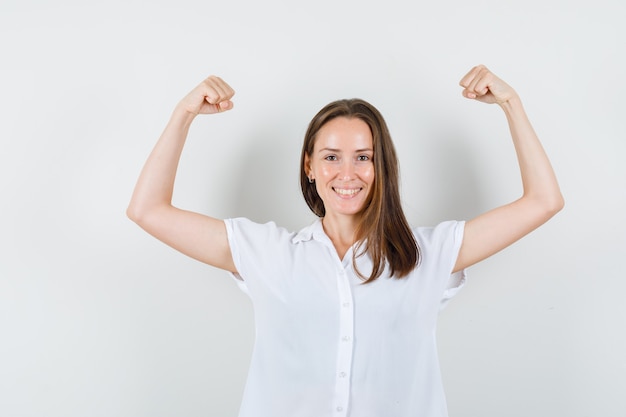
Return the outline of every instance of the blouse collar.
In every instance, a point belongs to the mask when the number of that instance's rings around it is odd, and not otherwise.
[[[322,222],[322,218],[317,218],[313,223],[306,227],[300,230],[292,239],[292,243],[296,244],[297,243],[313,240],[320,241],[325,241],[330,240],[326,234],[323,229]]]

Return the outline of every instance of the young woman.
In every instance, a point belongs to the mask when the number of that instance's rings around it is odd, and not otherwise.
[[[257,224],[244,218],[221,220],[173,207],[171,201],[177,165],[192,121],[200,114],[215,114],[233,109],[233,88],[214,75],[201,83],[180,102],[145,165],[128,208],[128,216],[155,237],[190,257],[230,272],[252,299],[255,315],[256,339],[249,374],[239,417],[351,416],[356,417],[443,417],[447,415],[437,356],[435,330],[439,308],[464,283],[465,269],[513,243],[551,218],[564,204],[554,172],[514,90],[485,67],[476,66],[460,81],[465,98],[499,105],[507,117],[521,172],[523,193],[519,199],[466,222],[449,221],[430,228],[410,228],[400,206],[397,156],[383,117],[371,104],[359,99],[334,101],[322,109],[312,120],[306,133],[301,158],[301,185],[306,202],[319,219],[295,234],[273,224]]]

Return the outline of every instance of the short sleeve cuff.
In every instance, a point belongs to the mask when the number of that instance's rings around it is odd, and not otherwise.
[[[449,279],[440,304],[440,310],[444,309],[449,301],[451,299],[459,292],[466,283],[467,277],[467,269],[462,270],[451,274]]]
[[[236,243],[233,221],[233,219],[225,219],[224,221],[226,228],[227,233],[227,237],[235,266],[239,271],[240,266],[239,257],[240,257],[239,248]],[[249,294],[247,286],[243,279],[239,273],[227,272],[227,273],[236,283],[242,292]]]

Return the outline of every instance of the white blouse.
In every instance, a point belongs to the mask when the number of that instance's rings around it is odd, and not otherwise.
[[[341,261],[319,220],[297,233],[292,233],[271,223],[260,224],[240,218],[226,220],[227,234],[237,272],[237,283],[252,299],[255,317],[255,343],[239,417],[446,417],[447,409],[440,374],[436,343],[437,313],[465,282],[465,272],[451,274],[463,238],[464,222],[444,222],[433,228],[414,228],[422,256],[421,264],[408,276],[402,279],[390,278],[386,272],[375,281],[364,285],[353,270],[351,249]],[[366,277],[371,270],[371,259],[366,255],[357,258],[357,267]]]

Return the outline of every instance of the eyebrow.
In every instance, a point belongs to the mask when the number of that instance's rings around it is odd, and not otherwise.
[[[340,149],[328,148],[323,148],[319,150],[318,153],[325,152],[341,153],[341,151]],[[373,152],[373,149],[371,148],[366,148],[362,149],[358,149],[354,152],[356,153],[367,152]]]

